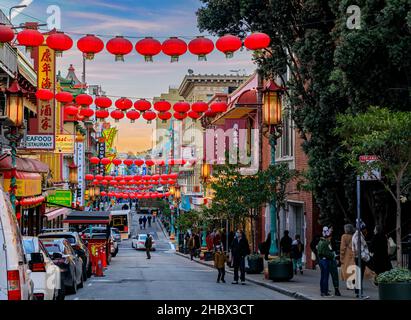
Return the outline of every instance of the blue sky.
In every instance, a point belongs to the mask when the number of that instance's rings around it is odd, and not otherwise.
[[[35,21],[29,15],[42,21],[47,21],[47,7],[51,5],[57,5],[61,8],[62,20],[62,30],[66,32],[76,41],[83,34],[91,33],[99,35],[106,43],[112,36],[119,35],[134,37],[154,36],[161,41],[171,36],[181,36],[192,37],[200,34],[197,25],[195,12],[201,5],[200,0],[119,0],[115,1],[95,0],[1,0],[0,9],[7,14],[10,7],[23,1],[32,3],[25,10],[12,21],[15,25],[27,21]],[[145,63],[142,57],[134,51],[126,57],[124,63],[114,62],[114,56],[103,50],[93,61],[87,62],[87,83],[101,85],[108,95],[151,98],[167,91],[170,85],[179,85],[188,69],[192,69],[195,73],[208,74],[214,73],[229,74],[231,70],[245,69],[246,73],[251,73],[255,68],[251,60],[250,54],[246,52],[239,52],[233,59],[227,60],[222,53],[216,51],[208,56],[208,62],[199,62],[196,57],[189,54],[183,55],[178,63],[169,63],[170,58],[161,54],[155,58],[154,63]],[[130,125],[127,120],[123,120],[120,127],[119,142],[121,151],[130,151],[141,150],[147,148],[147,135],[151,133],[151,128],[142,121]],[[65,76],[68,65],[73,64],[78,71],[78,76],[81,76],[82,57],[75,44],[72,49],[59,59],[58,68]],[[131,138],[130,133],[138,129],[138,138]],[[133,43],[139,40],[130,38]]]

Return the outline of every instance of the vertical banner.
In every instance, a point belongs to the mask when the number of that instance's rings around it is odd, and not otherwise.
[[[99,142],[98,145],[98,158],[101,159],[105,157],[106,151],[106,146],[105,142]],[[105,165],[104,165],[100,163],[99,166],[99,174],[104,175],[105,175]]]
[[[80,207],[84,205],[85,183],[84,176],[85,178],[85,153],[84,142],[82,141],[78,141],[80,142],[76,142],[76,162],[78,169],[78,187],[77,200],[80,204]]]

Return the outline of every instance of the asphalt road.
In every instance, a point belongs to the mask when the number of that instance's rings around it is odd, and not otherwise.
[[[119,247],[119,253],[111,262],[103,277],[92,277],[85,284],[84,288],[79,290],[76,295],[67,296],[66,300],[217,300],[289,300],[290,298],[274,291],[251,283],[244,285],[231,285],[232,275],[226,275],[226,284],[216,282],[217,272],[210,268],[176,255],[171,245],[157,224],[144,231],[152,232],[158,249],[152,253],[152,259],[147,261],[145,251],[137,251],[131,247],[131,240],[123,241]],[[132,234],[136,232],[136,226],[133,222]]]

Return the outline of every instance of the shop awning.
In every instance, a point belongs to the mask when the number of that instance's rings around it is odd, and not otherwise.
[[[58,217],[63,216],[63,218],[67,218],[66,217],[72,210],[68,208],[61,208],[50,212],[44,215],[46,216],[48,221],[50,221],[55,219]]]
[[[71,211],[67,216],[63,223],[74,224],[109,224],[111,220],[111,214],[107,212],[93,212],[75,211]]]
[[[50,170],[48,165],[40,161],[34,159],[26,158],[18,158],[20,157],[16,158],[16,165],[17,171],[23,172],[42,173],[46,173]],[[0,160],[0,171],[7,171],[11,170],[12,166],[12,160],[10,155],[6,156]]]

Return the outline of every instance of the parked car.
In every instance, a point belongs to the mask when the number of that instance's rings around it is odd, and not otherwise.
[[[29,300],[33,299],[33,290],[34,284],[30,277],[31,271],[29,267],[24,253],[21,235],[17,220],[14,214],[8,197],[0,185],[0,300]]]
[[[121,242],[121,236],[120,232],[118,228],[111,228],[111,233],[114,238],[115,241],[117,242]]]
[[[34,296],[36,300],[64,300],[64,287],[61,286],[61,281],[60,268],[56,265],[54,263],[38,237],[23,237],[23,242],[24,250],[31,272],[30,276],[34,285]]]
[[[75,294],[78,288],[83,288],[83,262],[81,258],[77,255],[71,246],[68,240],[64,239],[48,238],[42,238],[41,241],[55,264],[60,267],[61,271],[62,281],[65,288],[68,292]]]
[[[87,245],[83,241],[80,236],[78,232],[72,231],[56,231],[50,230],[50,232],[43,233],[38,236],[40,239],[45,238],[61,239],[62,238],[67,239],[74,250],[79,256],[83,262],[83,281],[86,282],[87,278],[91,277],[92,273],[92,266],[91,259]]]
[[[137,250],[145,250],[145,243],[147,236],[147,234],[138,234],[138,235],[133,237],[132,240],[132,248],[134,248]],[[154,240],[152,240],[152,249],[150,250],[155,251],[156,249],[156,245]]]

